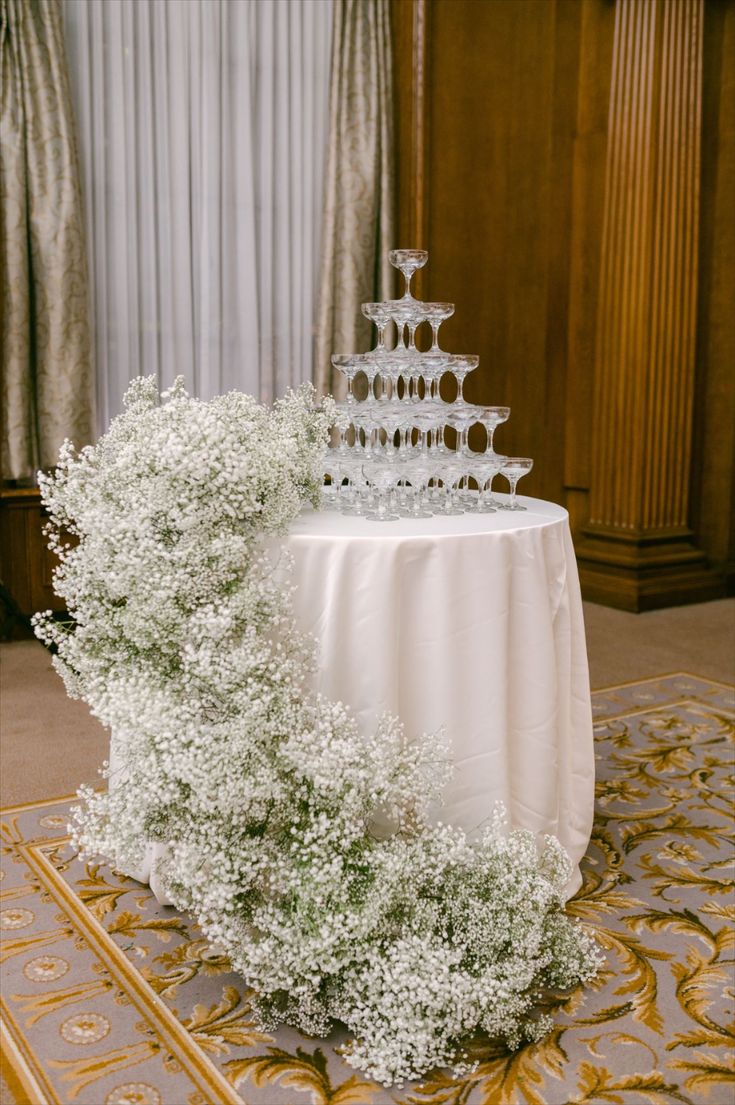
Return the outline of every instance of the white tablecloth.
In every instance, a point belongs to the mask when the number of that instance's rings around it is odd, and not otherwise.
[[[588,670],[579,582],[566,511],[555,504],[523,497],[525,511],[376,523],[331,512],[304,513],[291,528],[286,544],[294,559],[295,613],[300,627],[314,634],[319,643],[318,691],[349,705],[361,726],[370,731],[383,711],[399,715],[408,736],[444,726],[451,741],[455,771],[440,818],[471,831],[482,827],[498,799],[505,803],[513,825],[558,836],[577,866],[585,852],[593,824],[594,760]],[[570,893],[582,882],[576,871]]]
[[[284,541],[294,559],[295,611],[298,624],[319,640],[318,691],[347,703],[366,732],[375,728],[378,717],[386,711],[399,716],[409,736],[444,727],[450,739],[456,769],[439,817],[471,831],[481,830],[498,799],[506,805],[512,825],[558,836],[576,867],[567,891],[572,894],[581,883],[578,867],[591,834],[594,791],[594,761],[589,682],[579,582],[566,511],[557,505],[524,497],[525,511],[377,523],[332,512],[303,512]],[[134,875],[146,882],[151,871],[148,863]]]

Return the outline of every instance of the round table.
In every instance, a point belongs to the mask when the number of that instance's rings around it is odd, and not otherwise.
[[[305,511],[292,526],[284,542],[293,557],[294,610],[299,627],[315,636],[319,645],[316,690],[349,706],[363,729],[371,731],[384,711],[399,716],[408,736],[444,727],[450,739],[455,769],[439,819],[479,832],[499,799],[506,805],[512,825],[558,836],[575,864],[569,895],[581,885],[578,867],[591,835],[594,794],[594,759],[589,681],[579,581],[566,510],[552,503],[521,496],[525,510],[376,522],[331,511]]]
[[[282,542],[293,556],[294,612],[299,627],[317,638],[319,659],[314,689],[349,706],[365,731],[374,730],[382,713],[398,715],[408,736],[444,727],[450,740],[455,771],[437,818],[479,834],[498,800],[506,805],[512,826],[557,835],[576,865],[566,891],[570,897],[582,883],[578,867],[591,834],[594,796],[594,758],[589,681],[579,581],[566,510],[548,502],[521,496],[524,510],[378,523],[329,511],[303,511]],[[166,901],[153,865],[163,846],[151,846],[142,867],[128,874],[150,884],[161,901]],[[113,742],[111,762],[118,760]]]

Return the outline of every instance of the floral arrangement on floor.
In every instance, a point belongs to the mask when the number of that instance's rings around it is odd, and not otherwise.
[[[478,842],[470,842],[461,830],[427,819],[448,777],[448,754],[437,735],[407,740],[398,721],[386,717],[377,734],[361,734],[345,706],[316,696],[308,690],[314,647],[293,625],[285,561],[272,538],[284,532],[305,501],[319,504],[323,451],[335,410],[330,400],[315,409],[313,391],[306,387],[266,409],[242,394],[231,393],[207,403],[188,397],[180,381],[160,399],[153,379],[138,379],[129,388],[124,412],[97,445],[78,452],[65,444],[55,473],[40,480],[59,566],[54,582],[74,619],[60,624],[48,614],[37,617],[37,635],[57,649],[54,662],[72,696],[83,698],[111,732],[124,770],[103,794],[84,788],[72,835],[82,854],[101,854],[122,870],[139,864],[148,841],[171,842],[159,874],[176,907],[189,911],[252,987],[254,1010],[267,1028],[284,1021],[310,1034],[325,1035],[337,1019],[352,1032],[348,1062],[386,1084],[420,1076],[436,1065],[463,1066],[463,1042],[479,1029],[515,1046],[544,1034],[551,1024],[536,1012],[542,990],[571,988],[593,977],[601,961],[593,939],[564,915],[562,891],[572,868],[558,841],[548,837],[540,854],[531,833],[507,830],[499,812]],[[79,540],[74,546],[60,536],[65,529]]]

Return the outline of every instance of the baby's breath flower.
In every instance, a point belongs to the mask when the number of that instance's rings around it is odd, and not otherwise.
[[[137,866],[150,839],[169,843],[158,875],[177,908],[190,910],[208,938],[255,989],[257,1011],[265,1026],[287,1021],[308,1033],[325,1034],[337,1018],[354,1034],[347,1061],[387,1084],[421,1075],[437,1064],[465,1069],[462,1041],[479,1027],[517,1047],[550,1027],[533,1013],[536,995],[542,987],[570,988],[593,976],[600,960],[592,939],[564,916],[562,894],[571,866],[558,841],[547,837],[541,855],[531,834],[509,831],[499,810],[480,841],[470,842],[461,830],[428,821],[449,774],[449,751],[441,733],[408,740],[397,720],[386,716],[375,734],[362,734],[345,706],[310,694],[307,679],[314,666],[313,644],[293,624],[287,558],[274,556],[271,538],[284,532],[305,501],[319,502],[323,452],[335,408],[329,399],[317,410],[311,388],[289,394],[270,411],[234,392],[206,403],[190,398],[179,380],[160,402],[154,380],[135,380],[128,390],[124,411],[97,445],[78,452],[66,442],[53,475],[39,477],[59,562],[54,581],[74,620],[60,624],[47,612],[35,618],[37,636],[57,649],[54,662],[72,696],[83,698],[112,733],[116,769],[104,794],[84,786],[74,812],[73,839],[82,854],[101,854],[121,869]],[[60,536],[63,527],[79,540],[74,546]]]

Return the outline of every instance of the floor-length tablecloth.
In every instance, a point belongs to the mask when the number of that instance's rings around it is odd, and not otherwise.
[[[580,589],[566,510],[551,503],[523,497],[527,510],[378,523],[337,513],[305,511],[292,526],[284,544],[292,556],[296,623],[318,639],[319,659],[316,690],[347,703],[365,731],[372,731],[383,712],[398,715],[409,735],[444,727],[450,740],[455,770],[439,818],[480,832],[498,800],[506,805],[512,825],[558,836],[576,867],[568,888],[571,895],[581,883],[578,866],[591,834],[594,791],[594,761],[589,682]],[[157,851],[153,847],[144,867],[130,874],[148,882]]]

